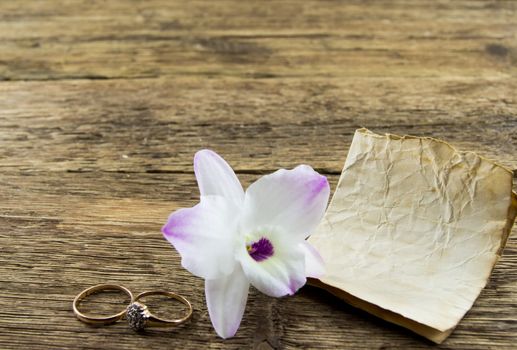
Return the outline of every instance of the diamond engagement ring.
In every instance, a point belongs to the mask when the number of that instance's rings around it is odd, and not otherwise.
[[[79,311],[78,306],[82,300],[89,296],[89,295],[96,294],[102,291],[113,290],[121,291],[125,293],[130,299],[132,304],[134,301],[133,295],[130,290],[120,285],[110,284],[100,284],[91,287],[84,290],[76,296],[73,302],[73,310],[77,318],[81,321],[89,324],[98,325],[110,324],[118,321],[123,318],[126,313],[126,309],[116,314],[102,317],[98,316],[90,316],[83,313]]]
[[[193,311],[191,304],[187,299],[180,295],[166,291],[145,291],[138,295],[127,308],[126,318],[130,327],[136,331],[141,331],[148,327],[167,327],[180,325],[191,318]],[[141,298],[152,295],[161,295],[169,297],[179,301],[187,306],[187,312],[182,318],[176,319],[165,319],[154,316],[148,309],[146,305],[139,301]]]

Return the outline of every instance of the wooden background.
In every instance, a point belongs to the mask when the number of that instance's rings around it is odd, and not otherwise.
[[[517,345],[517,244],[516,229],[484,292],[450,338],[440,346],[355,309],[315,287],[305,287],[294,297],[273,299],[252,290],[242,324],[235,338],[222,342],[212,329],[204,302],[203,281],[182,270],[178,254],[163,238],[159,230],[171,211],[196,204],[198,193],[192,166],[193,153],[202,148],[213,148],[229,161],[245,185],[280,167],[291,168],[304,162],[327,175],[334,189],[355,129],[364,126],[376,131],[443,138],[462,150],[472,150],[517,170],[517,2],[509,1],[165,1],[0,1],[0,349],[106,348],[111,349],[293,349],[297,348],[368,349],[509,349]],[[107,281],[121,283],[138,292],[151,288],[166,288],[190,297],[196,310],[191,323],[172,331],[136,335],[123,323],[95,329],[76,320],[70,308],[73,296],[88,286]],[[97,310],[118,306],[113,297],[100,297],[90,307]]]

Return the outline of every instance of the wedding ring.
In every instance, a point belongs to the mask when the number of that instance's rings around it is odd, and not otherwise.
[[[78,310],[78,304],[84,299],[90,295],[98,293],[102,291],[113,290],[117,290],[123,292],[130,297],[131,303],[135,300],[131,291],[124,287],[120,285],[110,284],[99,284],[86,289],[80,293],[76,296],[73,302],[73,310],[77,318],[81,321],[89,324],[100,325],[108,324],[116,322],[123,318],[126,313],[126,309],[125,309],[118,313],[113,315],[101,317],[97,316],[90,316],[84,314]]]
[[[138,295],[132,303],[127,308],[126,318],[130,327],[131,328],[136,331],[141,331],[148,326],[161,327],[177,326],[189,320],[193,312],[192,306],[188,300],[182,296],[172,292],[162,291],[145,291]],[[146,305],[139,301],[141,298],[152,295],[163,295],[177,300],[186,305],[188,309],[186,313],[182,318],[176,319],[165,319],[154,316],[148,309]]]

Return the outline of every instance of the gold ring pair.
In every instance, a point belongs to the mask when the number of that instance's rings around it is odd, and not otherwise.
[[[100,284],[86,289],[77,295],[73,302],[73,310],[77,318],[81,321],[89,324],[98,325],[110,324],[119,321],[125,316],[130,327],[136,331],[140,331],[149,326],[162,327],[166,327],[179,325],[185,322],[191,318],[193,311],[192,307],[189,301],[184,297],[175,293],[166,291],[146,291],[141,293],[134,297],[130,290],[123,286],[114,284]],[[78,306],[80,302],[90,295],[108,290],[116,290],[124,292],[131,300],[129,305],[122,311],[116,314],[102,317],[96,316],[89,316],[79,311]],[[154,316],[148,309],[146,305],[138,301],[142,298],[151,295],[163,295],[177,300],[186,305],[188,309],[186,315],[178,319],[165,319]]]

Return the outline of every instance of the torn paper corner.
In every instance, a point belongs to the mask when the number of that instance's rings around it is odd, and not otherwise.
[[[512,172],[505,167],[471,152],[459,152],[446,142],[430,138],[376,134],[365,129],[358,129],[355,134],[337,187],[323,220],[309,240],[320,252],[326,263],[326,276],[312,283],[327,289],[354,305],[382,318],[408,328],[438,343],[446,338],[470,308],[485,285],[504,247],[517,212],[517,200],[512,192]]]

